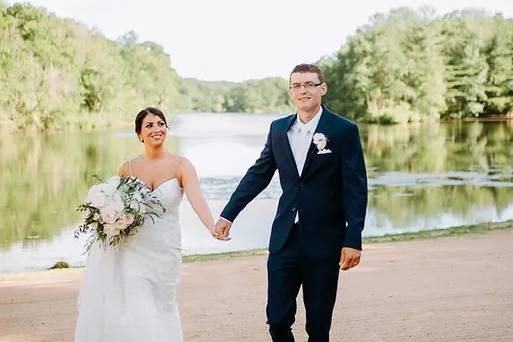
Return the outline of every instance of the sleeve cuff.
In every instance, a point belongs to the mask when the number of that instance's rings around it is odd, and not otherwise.
[[[361,231],[358,231],[354,229],[347,229],[345,233],[344,244],[343,242],[343,247],[347,247],[359,250],[362,250],[362,238]]]
[[[220,219],[221,219],[231,224],[232,224],[232,221],[229,220],[221,216],[220,215]]]

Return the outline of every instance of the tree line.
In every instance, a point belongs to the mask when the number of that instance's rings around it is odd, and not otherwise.
[[[254,80],[250,80],[238,83],[230,82],[211,82],[194,79],[184,79],[184,92],[189,101],[188,109],[199,112],[237,112],[260,113],[267,113],[271,112],[280,113],[292,111],[291,101],[288,96],[288,81],[282,78],[276,77],[269,77],[264,79]]]
[[[168,113],[190,111],[215,112],[290,112],[292,108],[287,92],[287,79],[269,78],[239,82],[210,82],[180,77],[171,66],[171,59],[161,46],[153,42],[139,42],[135,33],[130,32],[115,40],[107,39],[102,33],[69,19],[59,18],[44,9],[27,4],[8,5],[0,0],[0,128],[62,129],[70,126],[86,128],[124,123],[133,119],[134,113],[148,105],[158,106]],[[435,16],[434,10],[426,7],[418,11],[403,8],[374,16],[369,24],[357,30],[337,52],[318,61],[325,74],[329,89],[324,101],[334,110],[360,121],[387,123],[435,120],[445,117],[471,117],[513,113],[513,21],[474,10],[459,11],[440,17]]]
[[[326,100],[334,110],[346,114],[355,119],[374,122],[406,122],[438,119],[443,117],[452,118],[475,117],[513,113],[513,20],[504,18],[500,15],[491,16],[482,11],[474,10],[457,11],[440,17],[435,16],[434,10],[427,6],[418,11],[402,8],[392,11],[387,15],[379,14],[373,17],[370,24],[359,29],[334,56],[324,58],[319,62],[323,68],[330,88]]]
[[[235,83],[213,83],[181,78],[171,66],[171,59],[161,46],[153,42],[138,42],[135,32],[129,32],[115,41],[107,39],[102,33],[88,28],[74,20],[59,18],[44,9],[28,4],[14,4],[10,6],[0,0],[0,127],[14,128],[59,129],[71,126],[90,128],[123,123],[133,119],[135,113],[142,108],[150,105],[157,106],[167,113],[180,111],[241,112],[273,112],[291,109],[286,94],[287,83],[285,79],[273,78]]]

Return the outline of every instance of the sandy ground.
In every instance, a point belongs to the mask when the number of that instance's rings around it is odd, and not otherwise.
[[[359,268],[342,274],[332,330],[332,341],[513,341],[513,229],[482,234],[427,240],[374,244],[366,246],[363,263]],[[270,341],[265,323],[266,256],[252,256],[224,260],[190,263],[183,266],[180,299],[185,341],[205,342],[226,341]],[[20,274],[0,275],[0,341],[72,341],[76,317],[75,304],[81,276],[81,270],[69,270]],[[300,303],[294,330],[298,341],[306,341],[304,330],[304,309]]]

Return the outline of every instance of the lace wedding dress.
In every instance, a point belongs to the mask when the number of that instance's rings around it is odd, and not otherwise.
[[[98,246],[93,246],[88,257],[78,302],[79,315],[75,335],[75,342],[182,342],[182,333],[176,296],[181,260],[181,232],[178,220],[178,209],[183,195],[177,178],[166,181],[154,190],[167,210],[161,218],[148,219],[136,234],[120,245],[106,250]]]

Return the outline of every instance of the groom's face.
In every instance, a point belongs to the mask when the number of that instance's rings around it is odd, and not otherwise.
[[[321,99],[324,94],[326,94],[327,86],[325,83],[321,83],[317,74],[308,72],[302,73],[299,72],[290,74],[289,94],[299,112],[300,111],[304,111],[308,112],[317,110],[321,104]]]

